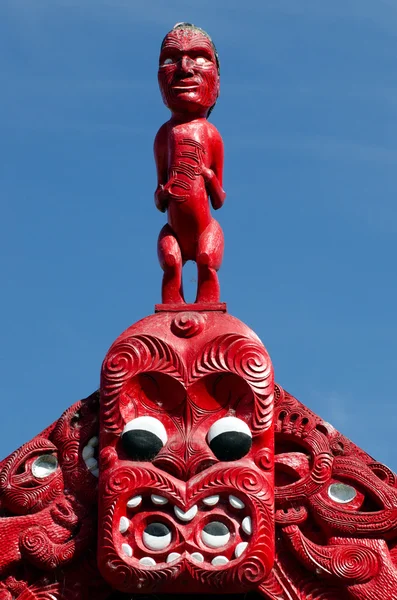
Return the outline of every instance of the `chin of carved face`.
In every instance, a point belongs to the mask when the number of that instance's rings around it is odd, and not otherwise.
[[[193,112],[202,109],[208,109],[215,104],[219,91],[219,76],[214,52],[211,43],[204,35],[194,31],[178,30],[169,34],[166,38],[161,51],[158,78],[160,88],[165,105],[172,111]]]

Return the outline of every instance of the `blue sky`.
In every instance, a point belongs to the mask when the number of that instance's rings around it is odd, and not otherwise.
[[[0,456],[6,455],[50,424],[71,404],[97,389],[101,362],[110,344],[128,325],[149,314],[160,299],[161,272],[156,258],[156,239],[165,217],[154,208],[155,173],[151,148],[156,131],[168,117],[157,87],[157,56],[162,37],[177,21],[190,21],[209,31],[218,47],[221,63],[221,96],[211,118],[224,137],[226,204],[217,215],[225,232],[225,258],[220,274],[222,299],[228,303],[229,312],[249,324],[261,338],[272,356],[277,382],[379,460],[397,469],[395,375],[397,371],[396,279],[397,189],[397,3],[393,0],[248,0],[244,3],[227,0],[2,0],[0,5],[1,167],[0,268],[2,272],[0,378],[2,405]],[[189,298],[194,299],[195,267],[189,263],[184,274]]]

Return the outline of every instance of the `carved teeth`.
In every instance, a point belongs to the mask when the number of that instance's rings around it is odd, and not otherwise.
[[[219,495],[214,495],[203,499],[203,503],[208,506],[214,506],[218,503],[219,499]]]
[[[144,566],[154,566],[156,565],[156,561],[151,557],[144,557],[139,560],[139,563]]]
[[[84,447],[82,451],[82,456],[85,461],[90,458],[94,457],[95,450],[93,446],[90,446],[88,445]]]
[[[121,533],[125,533],[128,529],[130,524],[129,520],[125,517],[124,516],[120,518],[119,527],[120,534]]]
[[[252,533],[252,524],[251,517],[247,516],[243,519],[242,526],[241,524],[243,530],[247,535],[251,535]]]
[[[96,447],[98,446],[98,438],[99,437],[95,436],[88,441],[87,446],[91,446],[95,448]]]
[[[142,501],[142,497],[141,495],[137,495],[137,496],[131,498],[127,503],[127,507],[132,508],[134,508],[138,506]]]
[[[133,551],[132,553],[132,549],[130,545],[126,543],[123,543],[122,545],[122,549],[125,555],[129,557],[132,557]]]
[[[166,560],[167,563],[173,562],[174,561],[178,559],[178,558],[182,555],[176,552],[171,552],[168,556]]]
[[[92,457],[85,460],[85,463],[87,467],[90,471],[97,469],[98,465],[98,463],[96,459]]]
[[[204,562],[204,557],[201,553],[197,552],[193,552],[190,556],[198,562]]]
[[[219,555],[212,560],[211,563],[214,566],[219,566],[227,564],[229,561],[226,556]]]
[[[229,501],[232,507],[238,509],[243,509],[245,506],[244,502],[237,497],[233,495],[229,495]]]
[[[238,558],[242,555],[248,545],[248,542],[241,542],[236,546],[235,551],[235,557]]]
[[[97,467],[96,469],[92,469],[91,472],[91,474],[98,478],[99,476],[99,470]]]
[[[151,497],[152,502],[157,505],[164,505],[168,503],[168,501],[165,497],[158,495],[152,494]]]
[[[178,507],[174,505],[174,510],[176,517],[185,522],[189,522],[190,521],[196,516],[198,509],[197,505],[193,505],[188,511],[184,512]]]

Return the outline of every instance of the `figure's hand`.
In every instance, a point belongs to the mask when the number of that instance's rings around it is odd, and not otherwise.
[[[165,185],[159,184],[155,192],[155,203],[157,208],[162,212],[166,212],[168,205],[169,199],[169,195],[165,189]]]
[[[213,179],[214,175],[215,175],[213,170],[204,166],[202,166],[201,170],[201,174],[203,177],[204,181],[206,184],[210,182]]]

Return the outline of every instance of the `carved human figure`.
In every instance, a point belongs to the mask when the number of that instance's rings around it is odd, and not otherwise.
[[[226,195],[222,187],[223,155],[223,141],[218,131],[207,119],[219,95],[219,63],[216,50],[208,34],[199,28],[187,23],[178,23],[164,38],[160,53],[158,79],[164,103],[171,111],[171,118],[159,130],[156,136],[154,146],[158,183],[155,195],[155,202],[158,209],[168,213],[168,222],[161,230],[158,242],[158,253],[161,266],[164,272],[162,287],[162,302],[174,304],[184,303],[182,283],[182,268],[187,260],[196,260],[198,271],[198,286],[196,302],[219,302],[220,294],[217,272],[221,264],[224,246],[222,229],[211,213],[208,196],[215,211],[222,206]]]

